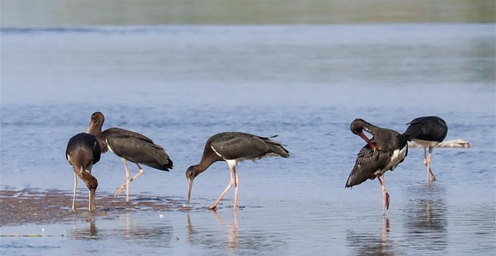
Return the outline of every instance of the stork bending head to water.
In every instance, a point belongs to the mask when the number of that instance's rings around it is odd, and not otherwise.
[[[75,211],[75,201],[77,185],[77,177],[79,176],[85,183],[89,190],[89,211],[95,211],[95,193],[98,186],[98,181],[91,173],[92,166],[100,160],[101,150],[98,142],[95,136],[85,133],[81,133],[74,135],[69,141],[66,150],[66,158],[73,167],[74,171],[74,184],[73,201],[71,211]]]
[[[215,209],[222,198],[233,185],[235,186],[234,209],[237,209],[237,203],[238,187],[239,181],[236,169],[237,163],[246,160],[256,160],[270,156],[280,156],[285,158],[289,157],[289,153],[280,143],[265,137],[239,132],[225,132],[214,135],[207,140],[200,163],[189,167],[186,172],[186,176],[188,180],[188,188],[187,201],[189,204],[194,178],[208,168],[213,163],[219,161],[226,161],[230,169],[231,181],[223,192],[216,201],[209,209]]]
[[[435,147],[444,140],[447,134],[448,130],[448,126],[444,120],[436,116],[424,116],[413,119],[411,122],[407,123],[408,127],[403,135],[406,139],[410,141],[412,140],[423,147],[424,151],[424,164],[427,169],[427,180],[429,183],[431,175],[433,181],[437,179],[430,168],[431,158],[432,152],[434,147]],[[427,157],[426,150],[427,146],[429,148],[429,152]]]

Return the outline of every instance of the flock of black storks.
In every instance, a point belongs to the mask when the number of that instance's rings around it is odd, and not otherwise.
[[[100,160],[100,155],[110,150],[123,160],[126,173],[126,182],[115,192],[117,197],[126,187],[126,202],[129,202],[129,192],[130,182],[141,176],[144,172],[140,164],[148,166],[159,170],[168,171],[173,168],[173,163],[169,156],[162,147],[156,144],[149,138],[139,133],[119,128],[109,128],[102,132],[102,128],[105,118],[101,112],[94,112],[91,117],[91,121],[86,133],[80,133],[74,136],[69,140],[66,151],[66,158],[73,167],[74,171],[74,186],[73,201],[71,211],[75,211],[75,202],[77,183],[77,176],[84,181],[89,190],[89,211],[95,211],[95,194],[98,184],[97,179],[91,174],[92,166]],[[432,180],[436,179],[430,167],[431,157],[433,148],[443,141],[446,136],[448,128],[444,120],[435,116],[427,116],[417,118],[408,123],[408,127],[405,132],[401,134],[393,130],[376,126],[362,119],[355,119],[350,126],[352,133],[361,137],[367,143],[359,152],[354,166],[347,180],[345,187],[352,187],[360,184],[367,180],[378,178],[383,194],[383,215],[389,207],[389,195],[385,189],[384,175],[386,171],[393,170],[404,160],[408,153],[408,141],[414,141],[424,147],[424,163],[427,168],[427,181],[432,175]],[[215,210],[217,206],[229,189],[235,185],[234,209],[237,209],[238,179],[236,169],[237,163],[246,160],[257,160],[265,157],[274,156],[289,157],[289,151],[279,142],[271,140],[278,135],[270,137],[261,137],[256,135],[240,132],[224,132],[211,136],[206,142],[201,160],[198,164],[190,166],[185,173],[188,182],[187,201],[189,205],[194,178],[206,170],[209,166],[218,161],[226,161],[229,166],[231,178],[230,183],[215,202],[209,209]],[[140,171],[134,177],[130,178],[127,161],[135,163]],[[364,131],[372,135],[370,139],[365,135]],[[429,155],[425,154],[429,146]]]

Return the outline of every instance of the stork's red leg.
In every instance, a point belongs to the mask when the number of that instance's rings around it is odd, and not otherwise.
[[[384,174],[379,177],[378,176],[379,183],[380,181],[382,191],[383,193],[383,215],[385,215],[385,211],[389,208],[389,201],[390,201],[389,197],[390,197],[385,187]]]
[[[435,181],[436,179],[436,178],[432,171],[430,167],[431,159],[433,148],[432,146],[429,146],[429,153],[427,159],[427,165],[428,174],[429,176],[429,172],[432,177],[432,181]]]

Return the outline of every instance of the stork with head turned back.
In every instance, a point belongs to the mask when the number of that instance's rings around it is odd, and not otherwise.
[[[89,204],[88,211],[95,211],[95,193],[98,186],[98,180],[91,174],[92,166],[100,160],[101,150],[98,142],[95,136],[87,133],[79,133],[71,138],[68,143],[66,150],[66,158],[73,167],[74,171],[74,184],[73,201],[71,211],[75,211],[75,201],[77,185],[77,177],[79,176],[85,183],[89,190]]]
[[[225,161],[229,164],[231,179],[229,184],[216,201],[209,209],[215,209],[220,201],[231,187],[235,185],[234,209],[237,209],[237,203],[238,187],[239,181],[236,169],[237,163],[246,160],[257,160],[265,157],[274,156],[280,156],[285,158],[289,157],[289,152],[284,148],[282,144],[269,138],[241,132],[225,132],[214,135],[207,140],[200,163],[189,167],[186,172],[186,177],[188,181],[188,187],[187,202],[189,203],[192,189],[193,181],[198,175],[206,170],[212,163],[219,161]]]
[[[406,139],[410,141],[412,140],[423,147],[424,151],[424,164],[427,169],[427,181],[430,182],[430,175],[432,176],[432,180],[435,182],[436,178],[431,169],[430,166],[433,149],[435,147],[444,140],[447,134],[448,130],[448,126],[444,120],[436,116],[424,116],[413,119],[411,122],[407,123],[408,127],[403,134]],[[427,147],[429,147],[429,152],[427,157],[426,150]]]
[[[352,133],[361,137],[367,143],[359,152],[353,169],[350,174],[346,183],[345,187],[352,187],[360,184],[369,179],[373,179],[378,178],[383,194],[383,215],[389,207],[389,195],[385,187],[384,178],[385,172],[389,170],[393,171],[404,159],[407,155],[408,151],[408,146],[407,141],[402,135],[395,131],[389,129],[378,127],[369,123],[362,119],[355,119],[350,126]],[[371,140],[362,132],[365,131],[373,135]]]
[[[141,134],[131,131],[119,128],[109,128],[102,132],[102,127],[105,120],[104,115],[100,112],[96,112],[92,114],[90,124],[88,128],[88,133],[95,135],[101,148],[102,154],[109,150],[118,156],[123,160],[126,173],[126,181],[123,185],[119,187],[115,195],[118,196],[126,187],[126,202],[129,202],[129,188],[130,182],[141,176],[144,172],[140,164],[146,165],[159,170],[168,171],[173,168],[173,163],[169,156],[165,151],[164,148],[156,144],[149,138]],[[128,168],[127,161],[135,163],[140,171],[131,179]]]

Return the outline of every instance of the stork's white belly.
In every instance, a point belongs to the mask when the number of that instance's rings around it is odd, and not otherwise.
[[[402,149],[396,150],[394,151],[390,161],[389,163],[384,170],[388,170],[397,166],[406,156],[407,151],[408,147],[408,144],[406,144]]]

